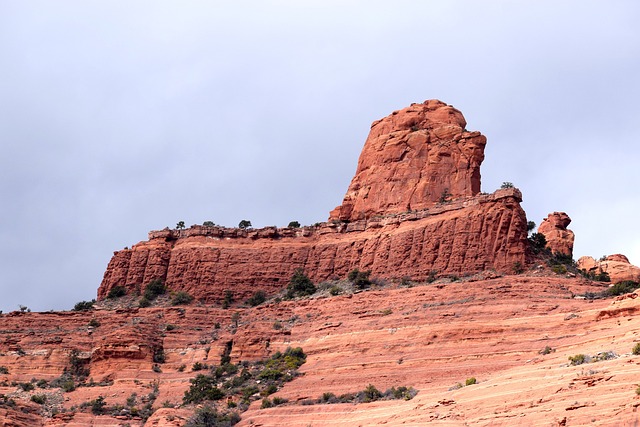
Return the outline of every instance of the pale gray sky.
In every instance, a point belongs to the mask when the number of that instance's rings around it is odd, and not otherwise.
[[[640,265],[640,232],[636,226],[639,206],[637,123],[640,116],[640,25],[640,3],[633,1],[330,1],[16,1],[0,0],[0,243],[0,310],[11,311],[23,304],[34,310],[69,309],[78,301],[93,299],[112,252],[146,239],[147,232],[184,221],[189,225],[209,220],[230,227],[247,218],[256,226],[285,225],[293,219],[308,224],[324,220],[345,194],[371,122],[412,103],[437,98],[462,110],[470,130],[480,130],[488,139],[482,171],[482,191],[491,192],[509,180],[522,190],[528,218],[539,224],[549,211],[567,211],[576,235],[575,256],[623,253]]]

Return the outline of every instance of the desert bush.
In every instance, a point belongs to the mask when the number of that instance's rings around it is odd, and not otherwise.
[[[35,387],[32,383],[28,382],[23,382],[18,384],[18,386],[24,391],[31,391],[35,389]]]
[[[31,396],[31,401],[37,404],[39,404],[41,405],[46,403],[47,398],[45,394],[35,394]]]
[[[350,271],[347,277],[348,280],[351,281],[354,287],[361,290],[367,288],[371,285],[371,281],[369,278],[371,271],[369,270],[365,271],[361,271],[357,269],[353,269],[355,270]]]
[[[138,304],[140,308],[145,308],[150,306],[152,301],[145,297],[143,297],[139,300]]]
[[[300,224],[298,221],[292,221],[288,224],[288,228],[300,228],[301,225]]]
[[[173,306],[186,304],[190,304],[193,300],[194,298],[188,293],[184,291],[178,291],[173,297],[171,301],[171,303]]]
[[[371,384],[369,384],[362,393],[363,393],[364,402],[371,402],[377,400],[382,397],[382,393],[374,386]]]
[[[555,349],[554,349],[549,346],[545,346],[545,348],[540,351],[539,354],[544,355],[551,354],[549,353],[555,352]]]
[[[105,409],[106,403],[103,396],[98,396],[97,398],[89,402],[89,406],[91,407],[91,412],[95,415],[99,415],[104,413]]]
[[[117,285],[110,289],[108,293],[107,298],[110,299],[121,297],[126,295],[126,290],[123,286],[119,285]]]
[[[265,302],[266,300],[266,294],[263,290],[259,290],[255,292],[254,293],[246,302],[249,306],[254,307],[259,305]]]
[[[632,350],[632,354],[636,355],[640,355],[640,343],[636,343]]]
[[[467,386],[473,385],[477,383],[477,381],[475,377],[471,377],[466,379],[465,384]]]
[[[94,298],[93,300],[89,301],[83,301],[79,302],[74,305],[73,311],[87,311],[92,309],[96,301]]]
[[[238,423],[241,418],[236,412],[232,412],[220,413],[215,407],[207,406],[196,409],[194,415],[189,419],[185,425],[185,427],[229,427]]]
[[[576,354],[578,355],[569,356],[570,365],[575,366],[590,362],[591,361],[591,357],[587,355],[583,354]]]
[[[216,387],[216,379],[210,376],[200,374],[190,380],[190,387],[184,394],[183,401],[185,404],[194,403],[199,403],[206,400],[220,400],[225,396],[224,392]]]
[[[9,370],[8,369],[6,366],[0,366],[0,374],[9,374]]]
[[[233,291],[229,290],[225,290],[222,304],[222,308],[226,309],[230,307],[234,301]]]
[[[532,233],[530,237],[527,239],[533,252],[536,253],[536,254],[545,249],[547,242],[545,236],[541,233]]]
[[[503,182],[500,188],[503,189],[514,188],[514,184],[511,182]]]
[[[89,321],[88,326],[90,326],[96,328],[100,326],[100,322],[95,318],[93,318]]]
[[[192,366],[192,371],[199,371],[204,369],[208,369],[210,367],[206,364],[204,364],[200,362],[195,362]]]
[[[557,274],[562,275],[567,273],[567,268],[563,265],[553,265],[551,268],[553,272]]]
[[[143,297],[151,301],[152,301],[160,295],[164,294],[166,292],[166,288],[163,281],[159,277],[149,282],[145,288],[144,292]]]
[[[290,281],[287,289],[286,296],[289,299],[300,296],[306,296],[311,295],[316,292],[316,288],[312,281],[306,276],[301,268],[295,270]]]
[[[607,296],[616,296],[621,295],[632,292],[640,287],[640,285],[638,282],[630,281],[622,281],[608,288],[605,292]]]
[[[336,296],[342,293],[343,291],[341,287],[337,285],[333,285],[329,290],[330,295],[335,296]]]

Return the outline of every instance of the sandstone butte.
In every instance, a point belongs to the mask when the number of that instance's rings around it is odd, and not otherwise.
[[[332,212],[330,221],[313,227],[249,230],[206,227],[151,232],[149,240],[114,254],[98,292],[99,302],[89,311],[32,313],[16,312],[0,315],[0,426],[183,426],[195,411],[194,405],[181,405],[183,395],[198,372],[193,369],[196,362],[217,365],[226,352],[234,363],[263,359],[288,347],[302,347],[307,357],[300,376],[286,383],[273,395],[289,401],[264,410],[258,398],[241,415],[239,426],[448,426],[579,425],[622,426],[638,424],[640,357],[631,351],[640,339],[640,300],[637,293],[593,300],[582,296],[605,290],[608,285],[573,273],[555,274],[527,245],[526,217],[520,206],[520,191],[509,188],[479,195],[479,173],[484,137],[464,130],[464,120],[457,110],[435,100],[399,111],[374,124],[343,204]],[[227,288],[240,301],[257,289],[280,295],[294,269],[301,267],[317,282],[344,277],[352,268],[369,269],[380,284],[355,292],[344,280],[330,282],[343,288],[343,294],[333,296],[326,285],[312,296],[282,301],[271,299],[253,308],[237,302],[225,309],[218,303]],[[381,390],[409,385],[419,392],[410,400],[380,400],[369,403],[305,404],[327,393],[341,394],[361,391],[371,383]],[[169,290],[193,293],[197,302],[172,308],[164,295],[150,308],[134,308],[132,290],[157,278],[165,280]],[[37,386],[61,377],[75,362],[89,369],[90,381],[74,390]],[[622,264],[633,267],[623,255],[615,255],[603,260],[583,263],[585,270]],[[147,420],[122,412],[133,401],[135,408],[150,403],[153,413]],[[94,415],[86,404],[103,396],[108,412]],[[119,284],[131,295],[107,300],[108,291]],[[591,362],[575,366],[568,359],[577,355],[592,356]],[[539,233],[566,229],[568,222],[561,219]],[[415,178],[403,189],[402,174]],[[557,248],[572,248],[572,242],[558,242]],[[32,401],[34,394],[46,398],[44,404]],[[35,384],[35,390],[24,390],[24,383]],[[476,383],[459,387],[473,377]],[[550,222],[563,216],[553,213]],[[448,143],[451,155],[443,154]]]

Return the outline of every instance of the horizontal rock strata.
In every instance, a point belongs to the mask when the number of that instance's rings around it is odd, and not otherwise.
[[[247,298],[259,289],[274,293],[286,286],[295,269],[300,268],[315,282],[344,277],[353,269],[371,270],[372,277],[391,279],[408,276],[415,280],[423,280],[434,272],[438,275],[458,275],[492,269],[510,273],[515,263],[525,264],[526,246],[526,216],[520,205],[521,195],[517,189],[502,189],[493,194],[455,200],[419,211],[378,217],[354,222],[331,222],[299,229],[269,227],[258,230],[231,229],[195,226],[186,230],[166,230],[150,232],[149,240],[115,253],[109,264],[98,292],[98,299],[104,299],[114,286],[123,286],[130,292],[138,291],[153,279],[163,279],[170,290],[187,292],[202,301],[213,302],[221,300],[226,289],[232,291],[236,300]]]

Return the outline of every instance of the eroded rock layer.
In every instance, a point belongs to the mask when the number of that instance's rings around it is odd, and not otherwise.
[[[526,216],[520,205],[521,195],[517,189],[502,189],[491,195],[484,195],[441,204],[419,211],[346,223],[324,223],[319,226],[296,229],[271,227],[259,230],[246,230],[195,226],[185,230],[166,230],[150,233],[150,239],[114,254],[98,292],[98,299],[104,299],[115,286],[122,286],[129,292],[139,290],[153,279],[163,279],[170,290],[187,292],[202,301],[213,302],[221,300],[226,290],[232,291],[236,300],[248,298],[258,289],[274,293],[286,286],[295,269],[302,268],[315,283],[334,278],[344,278],[351,269],[371,270],[372,277],[391,279],[407,276],[421,281],[434,272],[438,275],[459,275],[491,269],[511,273],[516,263],[525,264],[526,248]]]

